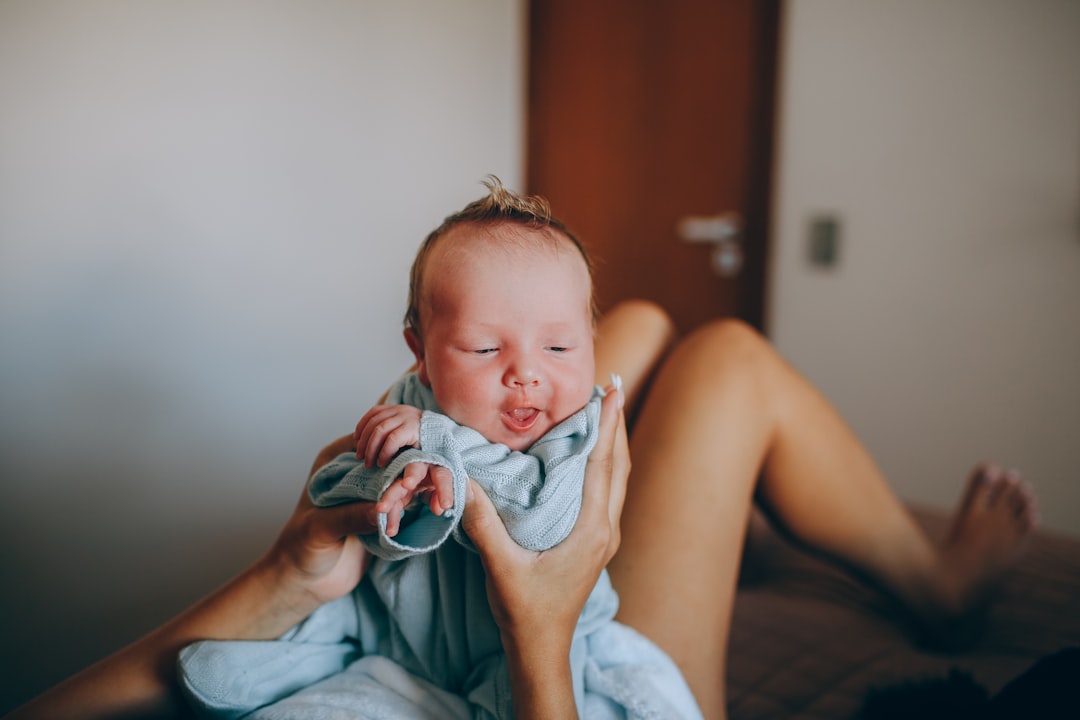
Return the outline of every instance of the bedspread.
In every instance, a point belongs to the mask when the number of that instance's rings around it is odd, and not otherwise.
[[[972,647],[960,652],[935,652],[918,647],[895,619],[895,606],[886,598],[831,565],[793,547],[771,531],[758,533],[748,549],[733,616],[728,667],[728,699],[730,720],[762,720],[766,718],[812,720],[856,717],[870,689],[945,676],[954,668],[968,674],[992,695],[1040,659],[1064,648],[1080,646],[1080,539],[1041,531],[1034,536],[1024,560],[1007,573],[983,635]],[[933,537],[939,537],[947,527],[947,515],[931,508],[913,508],[914,516]]]

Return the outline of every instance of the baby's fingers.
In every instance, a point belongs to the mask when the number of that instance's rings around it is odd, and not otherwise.
[[[402,427],[403,421],[389,408],[374,408],[357,427],[357,441],[356,448],[358,458],[363,459],[368,467],[379,466],[385,466],[401,446],[392,446],[391,439],[394,433]]]
[[[439,515],[454,507],[453,474],[448,468],[434,465],[430,467],[429,476],[434,491],[430,501],[430,506],[433,513]]]
[[[372,408],[366,413],[357,424],[353,434],[356,453],[359,459],[365,460],[369,457],[375,457],[368,451],[376,448],[371,448],[372,440],[380,417],[384,414],[386,407],[380,405]],[[372,463],[368,462],[369,468]]]
[[[395,537],[400,529],[400,523],[404,510],[402,505],[398,504],[394,504],[386,511],[386,535],[389,537]]]
[[[399,480],[388,488],[379,500],[376,506],[377,513],[390,513],[393,508],[397,508],[400,511],[412,499],[413,493],[411,489],[407,488]]]
[[[396,536],[399,530],[402,516],[407,503],[411,500],[412,492],[403,486],[399,479],[390,485],[374,507],[376,513],[385,514],[386,518],[386,534],[390,537]]]
[[[410,491],[410,497],[423,485],[425,479],[429,473],[429,467],[426,463],[418,462],[413,462],[406,466],[399,482]]]
[[[392,506],[397,506],[399,510],[404,508],[414,498],[418,486],[427,474],[427,465],[423,463],[412,463],[407,465],[401,477],[394,481],[384,492],[378,503],[377,508],[378,512],[389,512]]]

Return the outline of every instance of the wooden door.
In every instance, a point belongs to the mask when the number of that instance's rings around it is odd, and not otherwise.
[[[762,327],[779,0],[532,0],[529,11],[527,190],[549,197],[556,214],[588,245],[597,263],[596,288],[601,310],[626,297],[652,298],[668,308],[684,332],[715,316],[734,315]],[[741,216],[743,268],[735,278],[719,277],[711,262],[712,246],[685,242],[675,229],[682,218],[731,212]]]

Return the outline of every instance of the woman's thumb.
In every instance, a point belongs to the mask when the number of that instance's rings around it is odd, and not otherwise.
[[[461,520],[462,528],[475,545],[482,558],[486,558],[498,550],[509,537],[503,524],[491,501],[480,486],[470,478],[467,483],[465,508]]]

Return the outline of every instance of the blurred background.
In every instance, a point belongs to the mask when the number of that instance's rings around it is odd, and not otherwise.
[[[0,4],[0,476],[7,498],[0,505],[0,712],[110,652],[174,614],[248,564],[269,545],[292,508],[317,449],[347,431],[410,360],[400,334],[409,266],[418,241],[446,215],[482,193],[479,180],[493,172],[512,187],[537,186],[536,118],[528,123],[537,9],[524,0],[274,1],[3,0]],[[768,19],[774,39],[764,95],[774,99],[755,138],[767,140],[767,212],[748,211],[747,269],[760,275],[759,299],[749,316],[837,405],[906,499],[949,508],[970,465],[986,457],[1023,470],[1040,495],[1044,524],[1052,531],[1080,534],[1080,69],[1080,5],[1070,0],[788,0]],[[649,278],[634,276],[631,285],[649,295]],[[687,213],[728,210],[721,201]],[[588,146],[576,158],[588,175]]]

